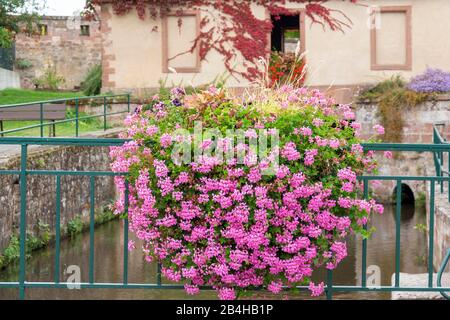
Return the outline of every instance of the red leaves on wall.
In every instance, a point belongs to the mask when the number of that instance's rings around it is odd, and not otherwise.
[[[286,0],[250,0],[246,1],[236,0],[112,0],[108,1],[102,0],[87,0],[86,10],[92,12],[94,5],[100,5],[105,2],[112,3],[114,14],[123,15],[135,8],[139,17],[145,20],[148,10],[150,18],[155,19],[174,12],[181,15],[185,9],[202,11],[202,19],[200,25],[200,34],[193,44],[191,52],[198,46],[201,60],[207,60],[208,53],[215,50],[223,56],[226,69],[235,77],[239,75],[251,81],[261,75],[256,63],[261,58],[268,58],[270,51],[270,33],[272,29],[271,19],[267,17],[260,19],[255,16],[252,10],[252,5],[264,6],[271,15],[292,15],[293,12],[285,8]],[[332,30],[338,30],[343,31],[345,27],[350,26],[351,22],[342,11],[329,9],[324,4],[329,0],[288,0],[292,3],[305,4],[306,15],[314,22],[328,27]],[[245,60],[239,68],[234,67],[235,61],[240,56]],[[354,3],[358,0],[343,0]]]

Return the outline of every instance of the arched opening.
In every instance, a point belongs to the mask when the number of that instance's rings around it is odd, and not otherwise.
[[[411,188],[406,184],[401,183],[401,203],[404,204],[413,204],[415,203],[415,199],[414,194]],[[395,187],[392,195],[395,202],[398,200],[396,200],[397,194],[397,187]]]
[[[402,184],[401,187],[401,201],[402,205],[401,210],[401,220],[404,221],[411,219],[414,215],[415,211],[415,199],[414,194],[411,188],[406,184]],[[397,187],[395,187],[393,191],[392,197],[395,204],[397,201]]]

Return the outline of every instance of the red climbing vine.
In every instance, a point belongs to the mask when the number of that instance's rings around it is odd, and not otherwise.
[[[139,17],[143,19],[147,18],[156,19],[170,13],[182,14],[185,9],[202,11],[200,34],[194,41],[191,52],[198,46],[201,60],[207,60],[207,56],[210,51],[215,50],[223,56],[226,69],[234,76],[239,75],[249,80],[253,80],[261,74],[257,66],[258,60],[262,57],[267,57],[269,53],[269,37],[272,27],[271,19],[267,17],[263,19],[258,18],[254,15],[251,6],[256,5],[266,8],[272,16],[283,15],[292,15],[297,13],[285,8],[286,2],[304,4],[306,14],[313,23],[321,24],[325,29],[326,25],[332,30],[342,31],[351,25],[350,19],[341,11],[328,8],[325,4],[329,0],[249,0],[245,1],[239,0],[88,0],[85,11],[88,16],[95,13],[96,5],[111,3],[115,14],[120,15],[126,14],[135,8]],[[235,59],[240,55],[244,58],[244,63],[238,68],[233,65]],[[342,0],[354,3],[358,0]],[[157,31],[157,27],[153,27],[153,31]]]

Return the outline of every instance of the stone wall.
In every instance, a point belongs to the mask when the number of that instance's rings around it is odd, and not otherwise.
[[[434,245],[433,264],[436,272],[439,269],[447,252],[450,248],[450,203],[448,197],[448,186],[446,183],[443,194],[441,192],[439,184],[436,184],[435,197],[435,212],[434,219],[435,217],[434,237]],[[429,205],[427,205],[427,226],[429,231],[430,209]],[[427,188],[427,204],[429,204],[430,196],[430,186],[428,183]]]
[[[102,56],[102,39],[99,21],[87,21],[77,17],[54,16],[43,18],[40,24],[46,26],[47,30],[47,35],[36,34],[29,36],[25,34],[19,34],[16,38],[16,61],[20,59],[27,60],[32,63],[32,67],[22,70],[18,68],[17,63],[15,68],[20,74],[22,87],[29,88],[34,87],[33,80],[41,76],[48,67],[56,68],[57,73],[65,78],[66,82],[61,88],[67,90],[77,89],[85,77],[90,68],[95,65],[101,64]],[[81,26],[89,26],[89,35],[81,35]]]
[[[403,116],[406,124],[403,130],[403,143],[433,143],[433,124],[440,123],[447,124],[441,132],[442,137],[450,137],[450,95],[442,95],[433,100],[426,102],[406,111]],[[421,153],[407,152],[401,153],[394,153],[394,159],[385,159],[381,154],[377,156],[380,166],[379,175],[435,176],[435,168],[432,154],[428,152]],[[441,193],[440,186],[436,183],[435,205],[434,249],[433,262],[436,271],[440,266],[447,251],[450,247],[450,204],[448,200],[448,187],[445,183],[444,193]],[[372,126],[379,122],[377,115],[377,104],[357,104],[355,108],[357,121],[362,124],[362,136],[367,139],[373,131]],[[429,231],[430,207],[430,182],[406,181],[402,182],[410,187],[416,198],[422,193],[426,196],[427,222]],[[395,189],[395,181],[385,181],[377,187],[372,188],[376,197],[386,202],[390,202]]]
[[[87,147],[59,146],[57,147],[30,147],[27,164],[28,170],[64,170],[87,171],[110,171],[109,147]],[[52,233],[55,228],[56,196],[56,177],[29,175],[27,179],[27,228],[30,233],[38,233],[38,223],[48,224]],[[0,252],[8,245],[11,235],[18,232],[20,217],[20,187],[18,175],[0,175],[0,238]],[[84,221],[89,221],[90,205],[90,185],[88,177],[74,176],[62,176],[61,181],[61,225],[65,225],[72,219],[80,215]],[[103,208],[111,203],[115,197],[115,189],[112,177],[97,177],[95,181],[95,204],[96,212],[100,212]],[[0,161],[0,169],[16,170],[20,168],[20,154],[15,150],[13,154]],[[96,135],[99,137],[116,137],[121,128]]]
[[[438,123],[448,123],[450,116],[450,96],[446,95],[442,95],[434,99],[421,104],[411,109],[406,110],[403,116],[405,121],[405,125],[403,129],[403,139],[402,143],[432,143],[433,131],[433,124]],[[379,161],[379,171],[380,175],[390,175],[421,176],[425,175],[426,169],[430,168],[434,169],[432,154],[427,152],[422,153],[414,152],[396,152],[393,159],[385,159],[382,152],[377,152],[377,158]],[[374,133],[373,126],[381,121],[377,117],[378,107],[376,103],[361,103],[355,105],[356,121],[361,123],[362,127],[361,132],[363,138],[367,139]],[[391,181],[385,181],[379,186],[372,188],[376,196],[388,202],[395,189],[395,182]],[[409,181],[404,183],[409,186],[414,193],[416,197],[421,193],[426,193],[426,187],[424,183],[419,181]],[[447,126],[446,131],[442,133],[448,136],[450,126]]]

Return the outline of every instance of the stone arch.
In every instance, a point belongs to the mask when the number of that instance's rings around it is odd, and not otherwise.
[[[415,197],[414,193],[412,189],[408,184],[404,183],[402,183],[401,186],[401,199],[402,203],[409,204],[414,204],[415,202]],[[397,191],[397,186],[395,186],[393,192],[392,191],[392,196],[394,200],[396,199]]]

